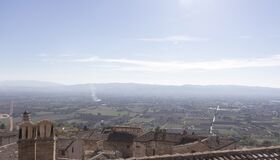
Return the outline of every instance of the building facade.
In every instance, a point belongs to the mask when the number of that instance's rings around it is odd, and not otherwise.
[[[0,133],[0,146],[2,146],[17,142],[18,138],[18,136],[17,132],[3,131],[1,132]]]
[[[170,133],[165,130],[157,130],[155,131],[151,131],[136,138],[134,142],[133,156],[135,157],[139,157],[150,156],[159,155],[172,154],[173,150],[172,147],[177,145],[191,143],[199,140],[205,138],[191,135],[176,133]]]
[[[59,138],[57,141],[56,155],[57,159],[57,160],[61,160],[70,159],[80,160],[84,159],[84,155],[83,146],[82,140],[78,139],[68,138]]]

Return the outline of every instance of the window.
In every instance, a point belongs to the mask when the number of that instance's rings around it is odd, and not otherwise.
[[[74,153],[74,148],[72,146],[72,153]]]
[[[40,137],[40,129],[38,125],[37,130],[38,137]]]
[[[32,138],[36,137],[36,128],[34,126],[32,134]]]
[[[25,131],[26,131],[25,135],[26,133],[25,138],[28,139],[28,128],[27,126]]]
[[[20,128],[19,131],[19,139],[22,139],[22,128]]]
[[[65,156],[65,151],[63,149],[61,152],[62,157],[63,156]]]
[[[47,128],[45,124],[44,127],[44,137],[48,136],[47,135],[46,131],[47,133],[47,129],[45,128]]]
[[[128,150],[130,147],[128,144],[127,146]]]
[[[53,136],[53,124],[51,127],[51,136]]]

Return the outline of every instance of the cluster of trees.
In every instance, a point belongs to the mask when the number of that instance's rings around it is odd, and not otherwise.
[[[266,140],[259,142],[261,141],[258,141],[255,139],[249,136],[245,136],[241,138],[240,142],[239,142],[241,146],[248,146],[263,147],[268,147],[273,145],[273,142]]]

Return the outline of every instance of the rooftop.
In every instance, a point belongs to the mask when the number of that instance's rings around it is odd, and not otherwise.
[[[136,138],[136,136],[132,134],[125,132],[113,132],[109,134],[107,140],[108,141],[116,141],[129,142],[133,142],[134,138]]]
[[[277,160],[278,160],[280,156],[280,146],[274,146],[272,147],[255,148],[249,149],[228,150],[220,151],[202,152],[183,154],[168,155],[158,156],[147,157],[133,158],[129,158],[132,160],[183,160],[192,160],[196,159],[211,160],[238,160],[245,159],[266,160],[270,159]]]
[[[203,137],[200,137],[192,135],[184,135],[180,133],[173,133],[161,131],[159,132],[154,131],[150,131],[150,132],[144,134],[138,137],[137,137],[135,141],[140,142],[157,141],[164,141],[173,143],[177,144],[181,144],[193,142],[198,140]]]
[[[70,145],[74,142],[74,139],[66,138],[59,138],[57,141],[57,149],[60,150],[67,150]]]

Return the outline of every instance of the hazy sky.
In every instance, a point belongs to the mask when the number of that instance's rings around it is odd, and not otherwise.
[[[228,84],[262,86],[280,87],[280,0],[274,0],[17,0],[0,0],[0,80],[40,80],[58,82],[67,84],[105,82],[129,82],[163,84]]]

